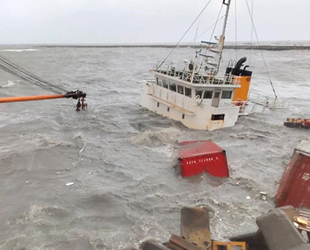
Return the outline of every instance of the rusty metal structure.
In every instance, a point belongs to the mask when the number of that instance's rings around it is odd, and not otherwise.
[[[246,243],[244,242],[232,242],[234,241],[229,242],[215,241],[213,241],[213,249],[211,250],[216,250],[223,249],[220,247],[224,247],[228,250],[236,249],[233,247],[239,246],[239,249],[242,250],[246,250]]]
[[[172,234],[168,242],[163,244],[150,240],[143,242],[140,249],[145,250],[233,250],[310,250],[310,245],[308,242],[310,239],[310,211],[298,210],[291,206],[280,207],[258,217],[256,221],[258,228],[257,232],[231,237],[228,239],[231,241],[218,241],[210,238],[209,217],[209,212],[206,207],[199,206],[197,207],[183,207],[181,211],[181,236]],[[308,233],[308,241],[302,234],[303,230]]]
[[[296,208],[305,208],[310,209],[310,194],[309,196],[310,188],[310,141],[302,140],[295,149],[293,156],[284,173],[282,177],[276,198],[276,206],[279,207],[289,205],[291,205]]]
[[[284,124],[286,127],[295,128],[301,128],[310,129],[310,119],[294,118],[287,118],[286,122],[284,122]]]
[[[212,243],[210,231],[209,220],[209,211],[204,207],[183,207],[181,210],[181,236],[186,240],[195,244],[201,249],[207,250],[211,248]]]

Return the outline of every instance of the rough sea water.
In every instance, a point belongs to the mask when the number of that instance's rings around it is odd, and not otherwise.
[[[148,70],[170,52],[169,48],[67,48],[21,47],[8,46],[0,48],[0,54],[20,66],[44,79],[71,91],[79,89],[87,93],[88,111],[75,112],[76,101],[65,99],[18,103],[0,104],[0,249],[122,249],[135,246],[141,241],[149,238],[166,242],[172,233],[180,234],[180,211],[183,206],[207,205],[212,211],[211,229],[212,239],[225,240],[228,236],[252,232],[257,229],[255,221],[256,217],[274,208],[274,199],[281,176],[292,155],[294,148],[301,139],[310,139],[309,130],[286,128],[283,124],[287,117],[310,118],[309,100],[310,92],[309,70],[310,66],[310,51],[263,51],[268,69],[279,98],[291,104],[288,109],[267,110],[263,113],[240,117],[235,127],[210,132],[190,130],[181,124],[150,112],[139,106],[141,81],[152,77]],[[216,180],[206,175],[184,179],[175,172],[177,140],[211,139],[226,150],[231,178]],[[267,95],[273,96],[260,51],[238,50],[238,57],[247,56],[253,72],[251,89]],[[0,71],[0,97],[44,94],[48,92]],[[177,49],[174,61],[189,59],[195,52],[189,48]],[[223,68],[227,65],[228,59],[236,57],[236,51],[228,50],[224,52]],[[260,192],[267,192],[267,201],[260,199]],[[75,184],[67,186],[71,181]]]

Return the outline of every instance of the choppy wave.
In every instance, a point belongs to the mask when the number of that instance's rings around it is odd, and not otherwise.
[[[301,94],[299,84],[292,84],[292,71],[295,83],[306,83],[310,52],[274,52],[266,51],[265,56],[272,74],[281,69],[274,82],[279,97],[284,96],[292,105],[290,109],[268,112],[240,118],[235,127],[210,132],[187,129],[177,123],[146,111],[139,107],[140,84],[155,61],[165,57],[169,50],[162,48],[116,48],[112,49],[98,48],[41,48],[33,53],[26,53],[36,48],[11,46],[2,48],[24,53],[5,53],[10,60],[36,73],[42,78],[58,83],[62,78],[69,90],[80,89],[88,93],[88,112],[74,112],[76,103],[68,99],[18,103],[1,105],[0,176],[1,190],[0,249],[79,249],[121,249],[134,246],[141,240],[149,238],[167,242],[172,232],[179,232],[180,222],[180,210],[184,206],[207,205],[214,213],[211,224],[213,238],[223,239],[228,235],[256,231],[255,218],[275,206],[273,200],[277,185],[299,139],[310,139],[308,131],[289,128],[282,126],[287,117],[310,117],[308,106],[309,88],[304,88]],[[173,170],[177,141],[184,140],[213,140],[226,151],[230,172],[230,178],[215,180],[204,174],[190,178],[183,178]],[[265,76],[265,72],[259,71],[264,66],[254,52],[251,61],[254,69],[252,87],[267,92],[270,84],[255,80]],[[30,90],[26,84],[20,84],[3,74],[2,84],[7,84],[0,92],[8,96],[13,88],[16,95],[28,95]],[[176,57],[181,63],[193,50],[182,48]],[[287,64],[287,57],[294,61],[300,60],[304,67],[299,64]],[[235,58],[235,52],[225,51],[225,58]],[[267,201],[260,199],[260,192],[267,192]],[[70,188],[65,185],[69,182],[75,182]],[[104,66],[95,62],[108,61]]]
[[[40,206],[35,205],[31,206],[29,211],[20,218],[16,219],[16,224],[36,224],[40,225],[45,224],[49,225],[56,221],[57,220],[62,220],[70,216],[70,214],[62,208],[55,206],[47,206],[43,207],[41,206]]]
[[[252,139],[264,138],[268,138],[268,136],[262,134],[250,132],[249,131],[247,132],[243,132],[236,134],[229,135],[231,136],[229,137],[240,139],[250,139],[254,140]]]
[[[27,52],[40,51],[37,49],[5,49],[0,51],[7,52]]]
[[[176,143],[179,138],[182,134],[182,132],[180,129],[173,127],[169,127],[171,128],[166,128],[155,131],[150,131],[152,130],[145,131],[129,138],[129,141],[135,144],[144,145],[154,145],[158,144],[167,143],[173,144]]]

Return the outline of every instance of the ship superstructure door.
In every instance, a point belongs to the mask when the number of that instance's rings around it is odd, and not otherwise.
[[[221,91],[219,90],[215,90],[214,95],[213,97],[211,106],[217,108],[219,106],[220,98]]]

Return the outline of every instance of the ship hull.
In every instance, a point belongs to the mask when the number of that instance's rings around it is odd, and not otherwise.
[[[225,107],[220,107],[216,108],[209,105],[205,105],[204,102],[200,103],[200,100],[196,100],[158,86],[149,82],[143,83],[140,105],[153,112],[163,117],[166,117],[180,122],[187,127],[191,129],[204,130],[208,130],[210,131],[222,128],[235,126],[239,113],[239,107],[232,105]]]

